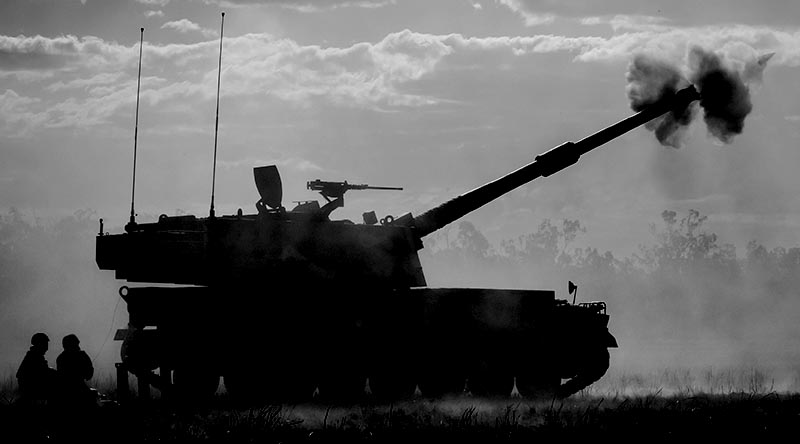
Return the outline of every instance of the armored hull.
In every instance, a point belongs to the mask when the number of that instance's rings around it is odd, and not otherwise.
[[[204,287],[136,287],[123,291],[130,316],[129,328],[123,331],[123,361],[136,375],[145,375],[159,367],[163,375],[172,371],[175,391],[183,396],[214,393],[221,375],[230,395],[282,401],[311,399],[314,392],[326,400],[356,399],[370,394],[380,399],[395,399],[413,395],[417,389],[423,396],[438,396],[467,390],[477,395],[510,396],[516,379],[517,389],[524,396],[570,394],[601,378],[608,367],[608,347],[617,345],[608,331],[604,304],[572,305],[556,299],[552,291],[448,288],[420,288],[400,290],[367,290],[358,287],[318,288],[299,285],[292,289],[259,288],[234,286],[223,289]],[[562,378],[570,382],[561,386]]]

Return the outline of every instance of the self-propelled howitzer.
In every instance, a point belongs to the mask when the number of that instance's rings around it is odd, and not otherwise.
[[[117,278],[149,285],[120,289],[130,316],[128,328],[117,331],[117,339],[123,340],[121,371],[132,371],[145,386],[152,384],[173,395],[190,396],[214,393],[221,375],[231,395],[299,399],[316,393],[331,400],[358,396],[367,391],[378,397],[395,398],[412,394],[417,388],[425,396],[469,390],[476,394],[508,395],[514,387],[526,397],[549,392],[567,396],[599,379],[609,367],[608,348],[617,345],[607,326],[609,320],[604,302],[573,304],[555,298],[555,291],[447,288],[427,288],[418,254],[424,237],[537,177],[550,175],[577,162],[583,154],[669,111],[681,111],[700,97],[692,86],[578,142],[568,142],[536,157],[533,162],[498,179],[459,196],[416,217],[410,214],[378,220],[373,212],[363,214],[363,223],[330,219],[330,213],[343,204],[346,191],[391,188],[314,180],[307,187],[322,194],[327,202],[321,207],[317,201],[298,202],[290,211],[283,207],[281,181],[276,166],[258,167],[254,171],[258,192],[257,213],[206,217],[161,215],[156,223],[130,223],[122,234],[104,234],[102,227],[97,238],[97,263],[101,269],[114,270]],[[182,284],[177,287],[151,284]]]

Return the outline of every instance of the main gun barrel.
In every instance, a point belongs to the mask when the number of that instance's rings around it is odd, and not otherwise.
[[[677,92],[671,97],[664,99],[617,123],[601,130],[577,142],[567,142],[537,156],[534,161],[506,175],[456,197],[414,218],[413,224],[419,237],[423,237],[437,230],[515,189],[541,176],[546,177],[559,171],[577,162],[582,155],[656,118],[674,110],[679,112],[690,106],[693,101],[700,99],[700,95],[692,85]]]

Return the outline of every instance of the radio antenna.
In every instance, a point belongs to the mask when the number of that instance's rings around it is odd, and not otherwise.
[[[215,215],[214,205],[215,185],[215,172],[216,168],[217,146],[219,119],[219,100],[221,76],[221,66],[223,43],[224,21],[225,13],[222,12],[220,36],[219,61],[216,106],[215,134],[214,143],[214,154],[212,172],[212,186],[211,201],[209,217],[214,219]]]
[[[144,27],[140,28],[140,48],[138,68],[137,89],[136,105],[135,124],[134,141],[133,164],[132,184],[130,217],[129,222],[126,227],[132,229],[136,226],[134,204],[135,190],[136,166],[137,153],[138,135],[139,96],[140,98],[141,68],[142,59],[143,37]]]

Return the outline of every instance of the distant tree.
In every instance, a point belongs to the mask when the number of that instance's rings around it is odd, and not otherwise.
[[[468,256],[476,258],[487,258],[490,253],[490,249],[491,245],[487,238],[469,221],[463,221],[458,224],[458,228],[456,240],[456,245]]]
[[[761,244],[755,241],[750,241],[747,245],[744,267],[748,279],[766,286],[768,295],[774,298],[783,297],[796,294],[797,289],[800,285],[800,247],[787,248],[779,246],[769,250]]]
[[[544,219],[540,224],[536,232],[521,236],[514,240],[506,240],[501,243],[504,254],[513,259],[530,261],[536,263],[543,263],[561,266],[566,266],[574,262],[574,258],[568,250],[569,247],[579,234],[587,232],[585,228],[578,220],[563,219],[560,226],[553,224],[550,219]]]
[[[602,254],[595,248],[589,247],[584,249],[577,249],[575,253],[575,266],[582,269],[599,273],[614,273],[625,268],[625,263],[616,259],[609,250]]]
[[[53,234],[57,237],[63,239],[69,238],[70,239],[85,235],[92,230],[92,227],[97,224],[96,211],[89,209],[78,209],[70,216],[64,217],[60,219],[53,224]]]
[[[734,245],[728,244],[719,245],[717,234],[705,232],[702,227],[708,217],[700,215],[699,211],[691,209],[685,217],[678,219],[676,211],[664,210],[661,215],[665,227],[659,231],[653,223],[651,227],[651,231],[656,239],[656,245],[640,248],[639,262],[648,270],[683,274],[695,271],[701,271],[711,267],[721,271],[735,273],[738,269]]]

